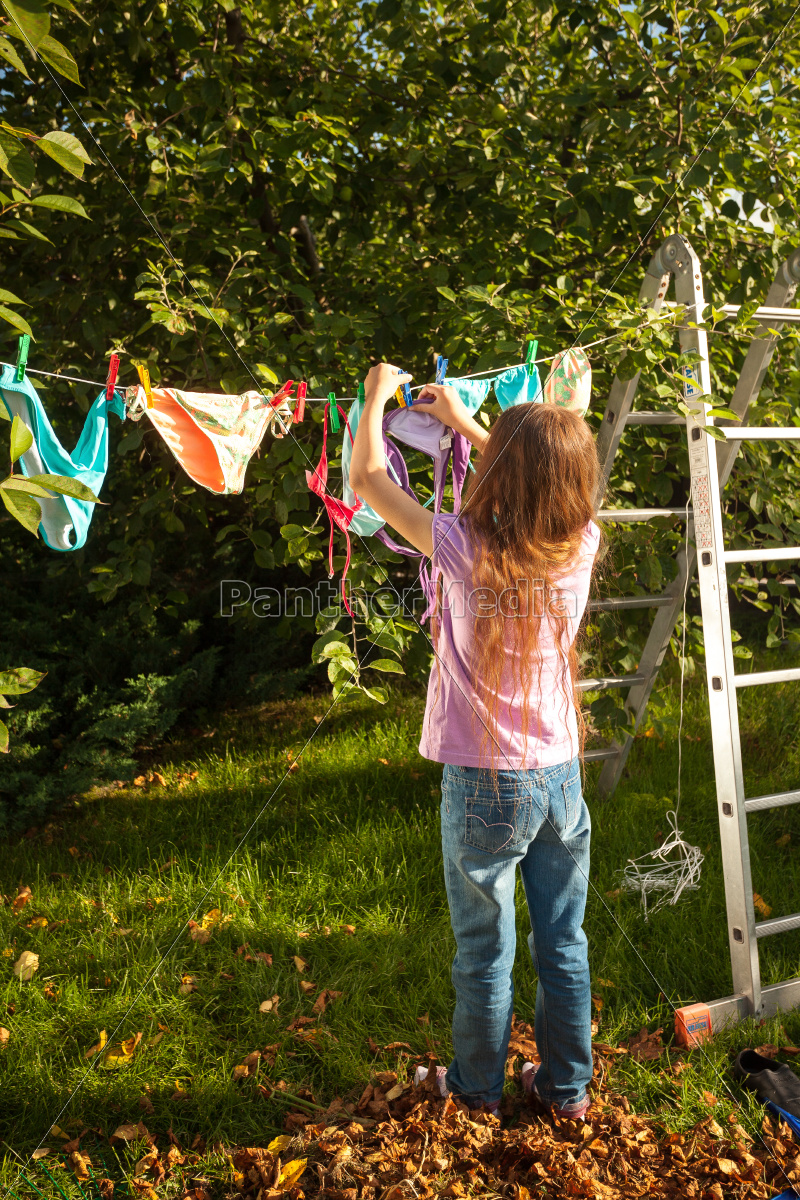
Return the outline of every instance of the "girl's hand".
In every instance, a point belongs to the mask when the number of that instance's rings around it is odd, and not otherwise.
[[[405,383],[409,383],[413,378],[411,374],[399,373],[394,365],[386,363],[378,363],[370,369],[365,380],[365,399],[372,402],[385,405],[394,395],[398,387]]]
[[[444,424],[459,429],[469,417],[469,413],[455,389],[447,385],[425,384],[417,399],[417,403],[424,402],[424,410],[437,417]]]

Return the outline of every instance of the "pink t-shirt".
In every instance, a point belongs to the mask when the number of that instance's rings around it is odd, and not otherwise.
[[[501,770],[550,766],[569,761],[579,753],[579,743],[576,717],[569,692],[569,682],[562,679],[563,669],[550,622],[544,619],[539,641],[542,669],[534,665],[529,704],[529,727],[526,745],[522,725],[522,693],[514,694],[511,659],[502,679],[497,714],[496,746],[486,729],[491,729],[486,707],[473,689],[471,679],[478,598],[472,595],[472,566],[476,548],[470,538],[467,520],[445,513],[433,517],[433,566],[441,572],[442,606],[437,658],[431,670],[420,748],[422,757],[453,765],[497,768]],[[599,545],[600,531],[592,521],[584,531],[581,554],[559,582],[558,597],[568,616],[573,641],[587,604],[593,561]],[[536,596],[529,591],[530,612],[542,612],[542,592]]]

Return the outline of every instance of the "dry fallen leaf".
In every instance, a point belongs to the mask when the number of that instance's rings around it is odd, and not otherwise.
[[[137,1124],[125,1124],[118,1127],[111,1136],[124,1141],[130,1141],[149,1136],[148,1132],[141,1121]]]
[[[594,1006],[598,1013],[602,1011],[604,1004],[603,998],[598,995],[592,995],[591,999]]]
[[[704,1090],[703,1093],[703,1097],[707,1105],[711,1107],[715,1106],[718,1102],[717,1097],[708,1091]]]
[[[242,1063],[234,1068],[232,1075],[234,1080],[250,1076],[255,1074],[261,1057],[260,1051],[254,1051],[244,1059]]]
[[[779,847],[785,847],[790,843],[791,839],[791,833],[786,833],[780,837],[776,840],[775,845]]]
[[[271,1012],[277,1014],[278,1009],[279,995],[275,994],[272,998],[264,1001],[259,1005],[259,1011],[263,1013]]]
[[[80,853],[79,849],[75,846],[68,847],[68,853],[74,858],[80,857]]]
[[[33,894],[30,886],[20,886],[16,897],[12,902],[12,912],[16,913],[22,910],[27,903],[32,899]]]
[[[105,1029],[102,1029],[98,1037],[98,1041],[90,1048],[85,1052],[84,1057],[90,1058],[104,1049],[107,1043],[107,1035]]]
[[[69,1154],[69,1161],[71,1166],[78,1181],[83,1181],[88,1180],[90,1176],[86,1159],[76,1150]]]
[[[150,781],[160,786],[166,786],[166,780],[163,775],[157,772],[153,772],[150,776]]]
[[[312,1011],[316,1013],[324,1013],[328,1004],[340,998],[343,992],[339,991],[335,991],[328,989],[324,989],[316,999],[312,1007]]]
[[[39,966],[39,957],[36,953],[29,951],[23,951],[13,966],[13,973],[23,982],[30,981],[35,973]]]
[[[179,994],[186,995],[198,990],[196,977],[185,973],[181,978],[181,983],[178,988]]]
[[[37,1161],[42,1158],[47,1156],[53,1152],[48,1147],[40,1147],[33,1151],[31,1157],[33,1161]]]
[[[427,1012],[424,1014],[416,1018],[416,1022],[421,1026],[429,1026],[430,1022],[429,1013]]]
[[[302,973],[307,970],[309,964],[298,955],[293,956],[293,961],[296,968],[299,973]]]
[[[195,920],[191,919],[187,922],[190,937],[195,942],[202,945],[207,943],[211,939],[211,934],[210,930],[199,925]]]
[[[135,1050],[144,1035],[139,1032],[122,1042],[107,1049],[103,1056],[103,1062],[106,1067],[113,1068],[125,1065],[131,1061]]]
[[[7,1028],[0,1026],[0,1048],[4,1048],[6,1045],[10,1037],[10,1032]]]
[[[317,990],[317,985],[311,981],[301,980],[300,985],[301,990],[306,994],[312,993]]]
[[[356,929],[353,925],[345,924],[340,926],[341,931],[342,931],[349,935],[355,935]]]
[[[289,1162],[283,1166],[277,1182],[277,1187],[284,1190],[288,1190],[296,1185],[305,1170],[307,1163],[307,1159],[297,1159]]]
[[[753,892],[753,900],[754,906],[762,917],[767,918],[771,915],[772,909],[763,898],[760,894]]]

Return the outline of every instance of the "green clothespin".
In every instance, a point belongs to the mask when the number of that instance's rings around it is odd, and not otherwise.
[[[532,340],[527,342],[526,363],[529,377],[533,375],[535,367],[535,358],[538,348],[538,340]]]
[[[358,385],[357,396],[357,400],[363,404],[365,401],[365,389],[364,382],[360,381]]]
[[[16,383],[22,382],[25,376],[30,343],[30,335],[22,335],[19,339],[15,378]]]
[[[332,392],[328,394],[328,410],[330,417],[331,432],[338,432],[340,428],[340,422],[336,400],[335,393]]]

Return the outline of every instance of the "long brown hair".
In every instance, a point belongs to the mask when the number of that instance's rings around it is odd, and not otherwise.
[[[584,729],[577,686],[579,667],[578,650],[563,603],[553,599],[559,580],[574,566],[582,548],[583,533],[594,515],[593,499],[600,471],[592,430],[578,414],[549,404],[522,404],[508,409],[496,419],[468,487],[461,516],[476,548],[471,586],[476,590],[473,686],[487,714],[488,728],[484,725],[482,759],[488,742],[492,748],[491,761],[496,762],[498,697],[503,687],[507,688],[509,666],[514,697],[521,697],[522,729],[525,755],[532,716],[535,735],[539,717],[528,710],[534,675],[543,668],[539,645],[544,620],[549,622],[558,655],[559,689],[566,707],[574,706],[580,732],[579,753],[583,751]],[[519,597],[520,581],[527,581],[525,597]],[[488,598],[482,607],[481,594]]]

